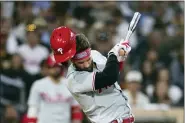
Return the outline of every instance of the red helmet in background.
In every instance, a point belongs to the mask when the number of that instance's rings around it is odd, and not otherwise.
[[[72,58],[75,55],[76,51],[76,34],[69,28],[64,26],[60,26],[62,27],[59,27],[53,30],[52,35],[51,33],[50,41],[51,49],[53,50],[54,54],[55,61],[58,63],[63,62],[65,62]]]
[[[59,67],[60,66],[58,62],[57,64],[54,58],[54,55],[50,54],[52,55],[49,55],[47,59],[46,58],[45,62],[48,67],[54,67],[58,66]]]
[[[47,67],[52,68],[56,68],[54,67],[60,68],[60,74],[63,75],[65,71],[65,66],[64,66],[61,64],[56,62],[53,54],[50,54],[46,60],[45,61],[45,65],[46,63]]]

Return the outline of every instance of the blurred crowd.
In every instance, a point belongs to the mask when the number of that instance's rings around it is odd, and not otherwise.
[[[184,107],[184,1],[156,2],[138,1],[130,2],[118,1],[120,2],[112,1],[101,2],[95,1],[91,2],[83,1],[64,2],[60,1],[35,2],[27,1],[18,1],[14,2],[1,2],[1,6],[0,10],[1,14],[0,47],[0,57],[1,61],[0,66],[1,71],[0,112],[1,118],[10,122],[13,119],[19,119],[21,113],[25,113],[26,109],[23,105],[25,105],[29,94],[30,88],[33,82],[47,75],[47,70],[46,66],[43,62],[52,51],[51,51],[49,42],[51,33],[54,28],[64,25],[69,27],[77,33],[84,33],[88,38],[91,43],[93,49],[100,51],[103,55],[107,56],[108,51],[126,35],[130,20],[136,11],[140,12],[142,15],[137,28],[130,39],[132,50],[127,60],[124,65],[124,69],[121,71],[119,82],[132,107],[152,108],[156,108],[157,105],[161,105],[165,108],[179,106]]]

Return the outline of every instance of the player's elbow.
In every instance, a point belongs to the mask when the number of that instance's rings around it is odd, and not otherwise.
[[[108,83],[111,85],[115,83],[118,79],[118,73],[117,72],[113,72],[112,74],[106,77],[107,79],[106,78],[107,82]]]
[[[110,79],[111,82],[109,83],[114,84],[117,80],[118,82],[118,77],[116,73],[114,76],[110,77],[109,81]]]

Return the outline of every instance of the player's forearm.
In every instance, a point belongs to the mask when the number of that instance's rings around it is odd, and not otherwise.
[[[113,53],[112,56],[111,54],[107,60],[106,66],[105,67],[103,71],[101,72],[97,72],[95,76],[95,89],[99,89],[104,87],[109,86],[113,84],[118,80],[119,70],[119,63],[116,56]]]

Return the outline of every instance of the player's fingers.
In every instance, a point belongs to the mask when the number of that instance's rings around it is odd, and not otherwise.
[[[119,56],[123,56],[127,53],[122,49],[120,49],[119,52]]]

